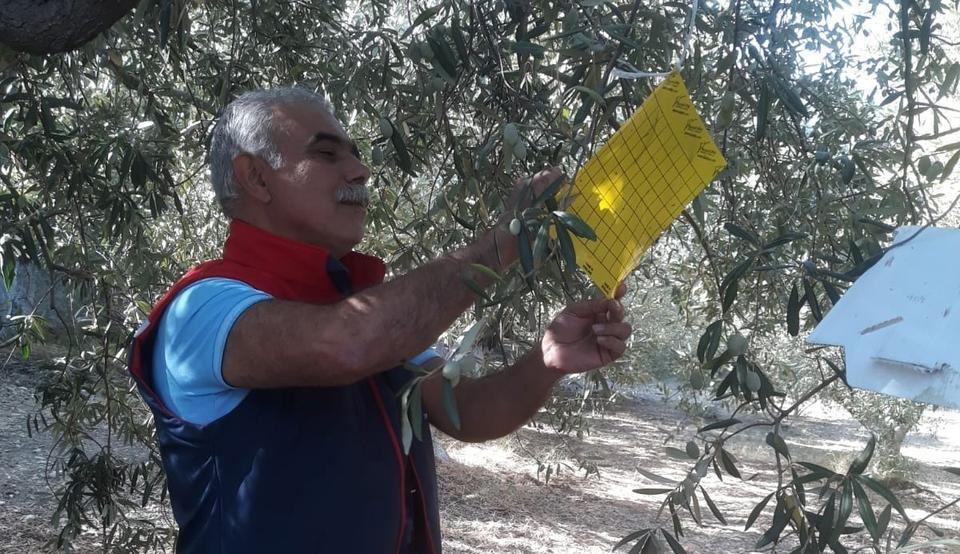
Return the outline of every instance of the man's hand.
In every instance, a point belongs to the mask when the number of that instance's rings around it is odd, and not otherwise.
[[[624,309],[619,300],[625,295],[626,287],[621,283],[613,299],[603,298],[576,303],[568,306],[551,322],[541,343],[544,365],[560,374],[576,373],[602,367],[619,358],[624,353],[626,346],[625,342],[631,333],[631,325],[624,321]]]
[[[515,182],[513,190],[506,204],[502,218],[509,222],[514,216],[514,211],[523,209],[530,206],[533,200],[547,189],[546,188],[558,178],[564,175],[562,171],[559,167],[549,167],[529,177],[522,178]],[[530,187],[530,191],[525,190],[529,182]]]
[[[530,206],[533,200],[546,190],[548,186],[558,178],[563,176],[562,170],[557,167],[550,167],[539,172],[532,176],[518,180],[515,184],[510,197],[506,203],[501,217],[497,224],[495,233],[499,267],[506,268],[516,261],[518,257],[518,239],[509,232],[508,227],[516,212]],[[529,182],[531,191],[526,190]]]

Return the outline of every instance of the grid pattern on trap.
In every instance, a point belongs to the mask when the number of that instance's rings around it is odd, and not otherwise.
[[[725,166],[726,162],[707,131],[689,96],[680,74],[674,71],[645,101],[642,105],[581,169],[571,186],[572,202],[569,209],[593,228],[597,235],[596,241],[575,238],[574,244],[578,262],[605,295],[612,298],[616,287],[638,263],[644,252],[681,212]]]

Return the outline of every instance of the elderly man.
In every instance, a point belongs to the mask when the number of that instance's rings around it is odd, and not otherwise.
[[[214,192],[231,224],[222,259],[205,263],[187,273],[156,305],[131,348],[131,370],[154,415],[173,511],[179,526],[178,553],[346,553],[437,552],[441,550],[434,467],[429,433],[405,455],[399,443],[399,390],[412,376],[402,362],[431,363],[431,344],[475,299],[460,277],[477,262],[502,272],[516,259],[515,240],[502,223],[474,243],[384,284],[383,262],[351,251],[363,238],[369,170],[325,99],[300,89],[252,91],[228,105],[214,129],[210,160]],[[599,299],[570,305],[550,324],[540,344],[503,371],[482,379],[461,381],[455,392],[462,425],[455,429],[442,406],[439,376],[427,379],[422,388],[423,419],[461,441],[480,441],[507,435],[532,417],[562,375],[601,367],[622,355],[630,329],[618,300]],[[542,190],[560,173],[551,169],[534,177],[534,188]]]

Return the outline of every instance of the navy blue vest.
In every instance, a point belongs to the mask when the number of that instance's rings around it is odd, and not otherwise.
[[[151,362],[156,325],[169,302],[181,289],[203,278],[218,276],[241,280],[280,299],[320,303],[341,300],[348,285],[355,291],[381,282],[385,271],[380,260],[352,253],[338,261],[319,248],[277,237],[239,221],[233,222],[222,260],[207,262],[188,273],[157,304],[131,346],[130,370],[153,414],[174,515],[179,526],[177,553],[400,553],[441,552],[435,469],[428,424],[422,442],[414,440],[408,457],[401,452],[398,390],[413,376],[401,366],[348,386],[252,390],[232,412],[208,425],[196,425],[175,417],[152,391]]]

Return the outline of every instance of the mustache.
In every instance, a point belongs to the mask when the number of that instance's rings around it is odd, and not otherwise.
[[[362,184],[357,184],[355,185],[346,185],[337,189],[336,194],[336,199],[338,203],[348,203],[361,204],[366,207],[369,203],[369,195],[366,186]]]

